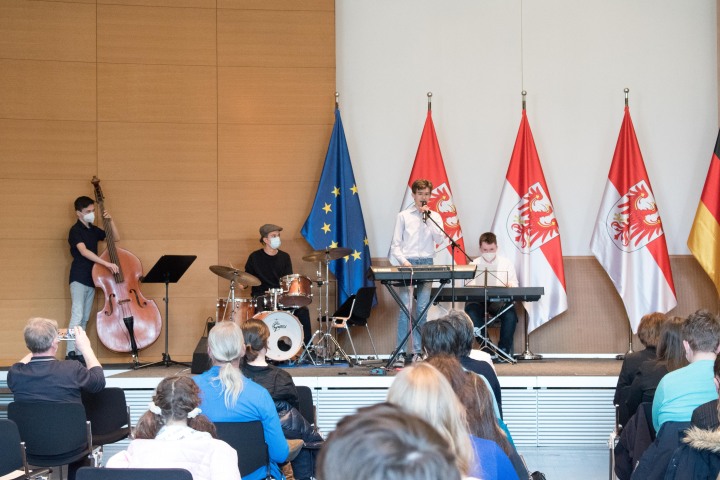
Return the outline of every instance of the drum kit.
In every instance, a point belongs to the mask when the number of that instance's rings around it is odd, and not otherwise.
[[[352,365],[349,357],[340,346],[330,332],[331,325],[327,325],[326,330],[318,329],[307,344],[303,345],[303,331],[301,323],[293,313],[295,309],[310,305],[313,300],[312,286],[317,286],[318,298],[318,319],[328,318],[329,304],[329,262],[348,256],[353,252],[346,248],[328,248],[324,250],[315,251],[303,257],[303,261],[318,262],[317,279],[313,280],[299,274],[286,275],[280,279],[280,288],[270,288],[262,295],[252,298],[236,297],[235,288],[240,284],[243,288],[261,285],[261,281],[257,277],[233,267],[214,265],[209,267],[212,272],[221,277],[230,281],[229,296],[217,299],[215,322],[232,321],[242,326],[248,320],[252,318],[262,321],[268,326],[270,333],[268,344],[267,358],[276,361],[285,361],[294,358],[303,346],[305,350],[299,360],[300,363],[307,354],[313,363],[332,361],[337,353]]]

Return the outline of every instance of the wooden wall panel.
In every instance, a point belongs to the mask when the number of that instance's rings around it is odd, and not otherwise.
[[[218,64],[226,66],[299,67],[313,67],[334,68],[335,60],[334,35],[334,11],[288,11],[266,10],[239,10],[227,9],[218,11]]]
[[[213,182],[217,181],[217,126],[213,124],[139,123],[101,122],[98,126],[98,170],[100,178],[108,177],[114,180],[171,181],[190,181]]]
[[[282,10],[280,11],[293,10],[326,11],[334,11],[334,0],[217,0],[217,6],[219,10],[224,8],[233,9],[260,10]]]
[[[164,182],[120,181],[108,180],[101,183],[106,199],[106,207],[117,220],[121,238],[128,241],[153,239],[170,241],[180,239],[188,241],[217,239],[217,188],[215,182]]]
[[[298,235],[310,209],[314,195],[317,189],[317,183],[298,181],[294,183],[272,184],[265,184],[250,182],[231,182],[219,181],[218,185],[219,189],[218,204],[222,206],[219,212],[219,239],[244,238],[248,237],[253,238],[257,236],[258,227],[266,223],[272,223],[284,227],[283,236],[294,238]],[[272,204],[275,208],[267,209]]]
[[[57,62],[25,60],[13,60],[1,59],[0,64],[0,118],[63,120],[96,121],[96,100],[95,96],[96,78],[96,68],[94,63]]]
[[[78,196],[88,193],[88,188],[84,186],[84,182],[73,180],[53,181],[49,180],[17,179],[8,180],[2,179],[0,183],[0,216],[3,220],[0,224],[0,238],[19,240],[23,239],[50,240],[62,239],[66,242],[69,229],[77,219],[74,213],[73,202]],[[89,178],[86,183],[89,187]]]
[[[0,40],[0,58],[94,62],[96,53],[96,19],[95,6],[75,3],[60,3],[30,2],[23,0],[3,0],[0,4]]]
[[[96,122],[88,122],[29,120],[0,120],[0,179],[32,179],[39,180],[90,179],[96,168],[97,159],[96,138]]]
[[[319,179],[333,125],[268,125],[222,124],[218,126],[218,167],[219,177],[222,181],[247,182],[292,182],[300,178]]]
[[[98,64],[98,121],[201,123],[215,123],[217,119],[216,72],[215,67],[197,66],[133,65]]]
[[[103,5],[98,5],[98,61],[111,63],[197,65],[216,65],[216,11],[209,9]]]
[[[0,291],[0,300],[22,300],[33,301],[37,299],[62,299],[69,295],[68,286],[69,264],[69,250],[67,239],[0,239],[0,270],[8,281],[3,282],[3,287]],[[37,315],[43,316],[39,311]]]
[[[218,67],[218,123],[274,124],[293,124],[297,125],[332,124],[335,77],[335,68],[268,68]]]
[[[98,5],[104,4],[117,5],[140,6],[165,7],[174,7],[178,8],[183,7],[194,8],[205,8],[215,10],[216,4],[216,0],[88,0],[93,2],[97,1]]]
[[[0,324],[0,365],[8,366],[18,361],[27,354],[23,336],[23,328],[29,318],[40,316],[57,320],[60,325],[67,324],[67,319],[70,309],[70,299],[58,298],[44,298],[40,292],[35,297],[18,299],[0,299],[0,316],[3,320]],[[48,279],[47,283],[56,283],[56,279]]]

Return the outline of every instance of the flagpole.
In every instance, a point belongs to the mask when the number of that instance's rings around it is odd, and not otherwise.
[[[428,111],[431,111],[432,107],[431,108],[432,102],[432,92],[429,92],[427,93]]]
[[[338,110],[339,108],[339,92],[336,91],[335,94],[335,109]]]
[[[534,354],[530,349],[529,342],[529,312],[524,308],[525,313],[524,317],[525,317],[524,333],[525,343],[525,349],[523,353],[514,355],[516,360],[540,360],[544,357],[538,354]],[[522,98],[522,109],[524,113],[526,110],[526,101],[527,91],[523,90],[521,91]]]
[[[620,354],[616,355],[616,360],[623,360],[628,355],[634,353],[633,346],[633,337],[632,324],[629,327],[629,346],[627,352],[624,354]],[[625,87],[624,90],[624,102],[626,109],[629,105],[629,88]]]

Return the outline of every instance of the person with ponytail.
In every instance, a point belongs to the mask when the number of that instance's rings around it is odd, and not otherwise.
[[[208,334],[208,353],[212,362],[212,368],[193,379],[201,391],[201,402],[200,407],[212,422],[240,422],[261,421],[269,454],[271,475],[279,480],[285,480],[278,465],[288,459],[289,450],[273,400],[266,389],[243,376],[239,367],[245,352],[243,333],[238,325],[230,321],[225,321],[217,324]],[[266,474],[265,466],[243,477],[248,480],[257,480],[264,479]]]
[[[240,476],[236,451],[226,443],[216,438],[215,426],[206,416],[201,414],[199,393],[199,389],[190,377],[182,376],[172,376],[162,380],[158,386],[148,411],[140,418],[134,432],[134,438],[127,450],[117,453],[107,463],[107,468],[182,468],[191,472],[194,480],[240,480]]]

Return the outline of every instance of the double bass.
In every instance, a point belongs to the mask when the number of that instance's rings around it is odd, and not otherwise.
[[[142,266],[140,260],[132,253],[116,246],[109,218],[104,218],[104,196],[100,186],[100,180],[94,176],[91,182],[94,187],[96,201],[106,234],[106,249],[99,257],[120,267],[117,273],[113,274],[107,267],[96,263],[93,267],[92,274],[95,285],[103,290],[105,297],[104,308],[97,313],[97,330],[100,341],[109,349],[116,352],[132,352],[134,363],[138,365],[138,351],[154,343],[160,335],[162,323],[160,313],[155,301],[146,299],[140,291],[140,278],[142,274]]]

